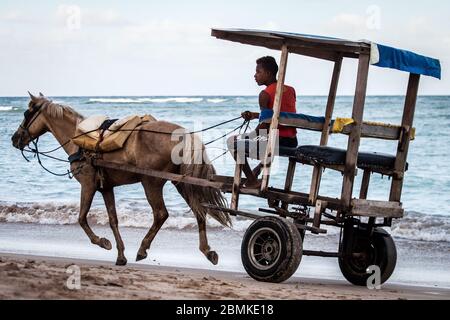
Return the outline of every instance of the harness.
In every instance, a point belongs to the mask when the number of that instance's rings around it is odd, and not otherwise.
[[[95,158],[101,157],[101,153],[97,152],[92,153],[79,147],[78,151],[68,156],[68,160],[61,159],[48,155],[54,152],[68,144],[70,140],[67,141],[55,149],[43,152],[39,151],[38,146],[39,137],[33,139],[29,130],[31,126],[38,117],[41,111],[43,105],[33,105],[29,111],[29,109],[24,112],[24,121],[19,127],[24,130],[33,144],[34,148],[30,148],[30,150],[21,149],[21,154],[27,162],[31,162],[24,154],[24,152],[33,153],[38,160],[39,165],[46,171],[51,174],[57,176],[67,176],[71,179],[78,174],[86,163],[81,164],[75,169],[61,174],[53,172],[46,168],[41,162],[40,155],[59,161],[66,162],[72,164],[75,162],[80,162],[87,159],[89,164],[93,165],[92,160]],[[238,130],[241,134],[241,130],[245,127],[244,133],[249,128],[249,121],[244,121],[242,124],[220,137],[206,143],[205,146],[210,144]],[[74,138],[102,129],[102,135],[117,119],[112,120],[107,120],[98,128],[89,132],[85,132]],[[185,133],[186,134],[193,134],[206,131],[231,122],[239,119],[242,117],[238,117],[228,120],[201,130]],[[101,168],[96,168],[97,174],[100,179],[100,186],[102,186],[104,178]],[[138,131],[158,133],[164,133],[168,134],[170,132],[162,132],[151,130],[141,129],[137,130],[133,129],[132,131]],[[211,161],[212,162],[225,155],[229,151],[226,151]],[[114,131],[123,131],[119,129]]]

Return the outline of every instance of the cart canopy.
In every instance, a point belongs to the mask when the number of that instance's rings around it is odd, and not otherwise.
[[[271,49],[280,50],[283,44],[287,45],[290,52],[326,60],[335,61],[341,57],[358,58],[360,54],[370,54],[370,58],[371,64],[375,66],[394,69],[416,74],[429,76],[440,79],[441,77],[441,68],[439,60],[421,55],[412,52],[374,43],[366,40],[356,41],[313,35],[285,32],[259,30],[245,29],[212,29],[211,35],[217,38],[252,45],[265,47]]]

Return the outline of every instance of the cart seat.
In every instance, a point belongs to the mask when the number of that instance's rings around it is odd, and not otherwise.
[[[289,157],[300,163],[313,165],[317,164],[324,167],[331,166],[340,166],[345,165],[346,154],[346,150],[332,147],[307,145],[296,148],[288,148],[280,147],[279,152],[279,156]],[[358,156],[357,165],[358,168],[388,175],[393,174],[395,162],[396,157],[388,154],[374,152],[359,152]],[[406,165],[405,172],[408,168],[408,162]]]

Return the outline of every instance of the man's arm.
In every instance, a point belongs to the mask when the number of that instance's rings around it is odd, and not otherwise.
[[[260,110],[267,109],[269,108],[270,100],[270,95],[265,91],[261,91],[261,92],[259,95],[259,102]]]
[[[266,109],[269,108],[270,101],[270,97],[268,93],[262,90],[259,96],[259,102],[260,110]],[[244,119],[248,121],[252,120],[257,119],[259,118],[260,114],[258,113],[247,111],[241,114]]]
[[[260,110],[267,109],[269,108],[270,100],[270,96],[267,92],[263,91],[262,90],[259,96],[259,102]],[[257,131],[261,129],[267,129],[271,126],[269,124],[265,123],[259,123],[257,127],[254,129]],[[258,117],[259,119],[259,115],[258,113]]]

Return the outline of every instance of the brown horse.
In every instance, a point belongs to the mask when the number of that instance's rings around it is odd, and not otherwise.
[[[112,248],[111,243],[108,239],[97,236],[88,225],[87,217],[94,195],[98,191],[102,194],[108,214],[110,225],[116,241],[118,253],[116,264],[124,266],[127,262],[124,253],[124,245],[119,233],[114,194],[114,187],[139,182],[143,185],[147,199],[153,210],[153,224],[143,240],[137,254],[136,261],[145,259],[151,243],[168,216],[163,197],[163,187],[168,180],[110,169],[102,169],[101,184],[97,170],[86,160],[71,163],[71,170],[78,171],[75,177],[81,185],[81,193],[79,223],[88,236],[91,242],[107,250]],[[167,172],[193,176],[203,179],[216,172],[205,156],[200,162],[195,162],[176,164],[172,160],[172,151],[179,142],[171,138],[171,132],[182,129],[179,125],[163,121],[154,121],[143,123],[132,132],[123,148],[116,151],[101,154],[104,160]],[[74,137],[77,124],[85,118],[69,107],[53,103],[41,94],[38,98],[30,94],[31,99],[24,119],[12,138],[13,146],[22,150],[32,141],[47,132],[51,132],[64,149],[68,155],[76,153],[79,147],[70,141]],[[225,226],[230,226],[231,222],[228,214],[216,210],[210,211],[204,208],[201,203],[207,203],[217,206],[225,206],[226,202],[219,190],[179,183],[175,186],[179,192],[193,211],[198,224],[200,241],[199,250],[214,264],[218,264],[218,256],[216,252],[211,250],[208,244],[206,232],[206,215],[209,215]],[[204,145],[200,141],[200,146],[204,152]],[[183,159],[189,154],[185,152]]]

